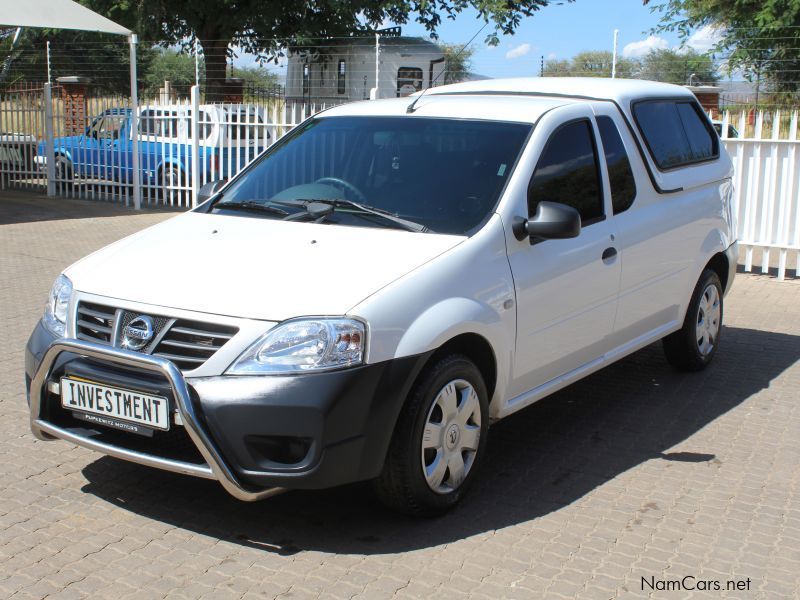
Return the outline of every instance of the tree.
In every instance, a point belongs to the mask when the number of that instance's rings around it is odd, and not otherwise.
[[[549,60],[545,62],[544,76],[558,76],[565,77],[569,76],[590,77],[611,77],[613,56],[610,51],[584,51],[577,54],[570,60]],[[635,77],[639,67],[638,61],[618,56],[616,66],[616,76],[620,78],[631,78]]]
[[[698,28],[712,25],[721,36],[714,51],[721,53],[730,70],[743,69],[750,79],[766,77],[778,92],[796,92],[800,83],[800,55],[797,50],[800,46],[800,2],[793,0],[662,0],[652,5],[652,10],[660,14],[660,23],[656,31],[677,31],[685,40]],[[644,4],[648,4],[650,0],[643,0]]]
[[[474,46],[468,46],[465,48],[463,44],[440,44],[444,53],[446,69],[443,81],[436,81],[437,85],[444,84],[456,83],[467,80],[473,67],[471,59],[474,53]]]
[[[143,82],[146,93],[152,94],[162,87],[165,80],[169,80],[176,90],[183,94],[187,94],[189,89],[195,82],[195,61],[193,56],[168,49],[159,49],[150,63],[149,67],[144,73]],[[201,62],[200,74],[202,79],[204,69]]]
[[[262,67],[252,66],[250,67],[234,67],[232,70],[232,76],[244,80],[245,87],[262,88],[271,88],[279,85],[279,77],[274,73],[269,71]]]
[[[552,0],[432,0],[421,2],[414,0],[354,0],[346,2],[327,0],[312,2],[287,0],[80,0],[87,6],[139,33],[145,39],[156,39],[167,44],[191,44],[196,37],[202,46],[206,68],[206,97],[211,100],[218,99],[222,94],[230,46],[235,45],[262,61],[276,60],[285,46],[303,44],[325,37],[354,35],[371,31],[385,20],[401,25],[413,20],[424,25],[434,38],[443,18],[452,19],[466,8],[474,8],[479,14],[479,18],[494,27],[485,39],[492,45],[499,43],[499,34],[512,34],[523,18],[532,16]]]
[[[691,83],[696,84],[712,84],[720,79],[711,56],[706,54],[702,54],[690,48],[684,52],[670,49],[657,49],[651,51],[643,57],[639,78],[683,85]]]
[[[46,45],[49,40],[51,58],[50,73],[53,80],[61,76],[80,76],[92,79],[94,91],[116,94],[127,94],[130,89],[129,62],[129,49],[127,40],[117,35],[69,30],[23,29],[18,44],[11,53],[11,35],[0,38],[0,58],[8,59],[4,83],[9,84],[19,81],[47,81],[48,73]],[[139,73],[146,73],[154,54],[149,45],[142,45],[138,59]]]

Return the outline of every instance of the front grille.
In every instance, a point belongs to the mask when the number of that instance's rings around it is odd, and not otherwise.
[[[183,370],[190,370],[196,368],[205,362],[231,338],[238,331],[233,327],[179,319],[169,328],[156,347],[153,354],[170,360]]]
[[[110,344],[113,334],[116,311],[114,308],[92,303],[80,302],[78,306],[77,313],[76,331],[78,339],[95,342]]]
[[[238,332],[237,327],[185,319],[176,319],[168,316],[118,309],[103,305],[81,301],[78,305],[77,311],[76,334],[79,339],[121,347],[125,326],[139,316],[146,315],[152,318],[154,332],[153,341],[140,351],[162,357],[172,361],[184,372],[198,368],[210,358],[229,340]]]

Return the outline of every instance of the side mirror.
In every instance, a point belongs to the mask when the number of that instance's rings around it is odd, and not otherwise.
[[[512,230],[516,238],[521,241],[528,237],[543,239],[564,239],[578,237],[582,225],[580,215],[576,209],[564,204],[546,201],[542,201],[538,205],[536,213],[531,219],[516,217],[512,224]]]
[[[227,181],[226,179],[222,179],[208,182],[201,187],[198,192],[197,204],[201,204],[213,196]]]

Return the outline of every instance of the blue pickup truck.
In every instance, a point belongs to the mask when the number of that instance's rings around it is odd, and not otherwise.
[[[130,108],[110,108],[93,118],[83,134],[55,138],[54,145],[56,180],[64,183],[78,179],[114,181],[128,183],[133,180],[133,141]],[[250,104],[201,105],[198,124],[201,182],[228,178],[263,151],[275,137],[263,108]],[[143,188],[188,190],[191,186],[192,140],[192,107],[184,105],[141,106],[139,113],[139,167]],[[44,142],[40,142],[36,160],[42,171],[46,166],[47,156]]]

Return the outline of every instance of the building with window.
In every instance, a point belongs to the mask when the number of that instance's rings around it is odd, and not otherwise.
[[[286,80],[286,100],[291,103],[309,102],[333,104],[370,98],[370,92],[376,84],[376,39],[372,37],[327,40],[322,44],[312,47],[289,47]],[[379,53],[377,98],[384,98],[405,96],[433,85],[444,84],[445,59],[443,49],[431,41],[420,38],[399,36],[399,27],[387,32],[381,32],[378,44]]]

